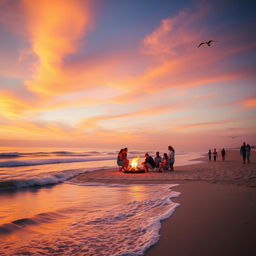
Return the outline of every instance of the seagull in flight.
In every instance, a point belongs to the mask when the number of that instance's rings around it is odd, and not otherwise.
[[[239,137],[241,136],[230,136],[230,138],[234,139]]]
[[[213,42],[218,42],[214,40],[208,40],[210,41],[202,42],[198,45],[198,48],[203,45],[206,44],[209,46],[211,46],[212,41]]]

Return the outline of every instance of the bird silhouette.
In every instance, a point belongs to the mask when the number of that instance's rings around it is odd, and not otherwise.
[[[206,45],[211,46],[212,41],[213,42],[218,42],[214,40],[208,40],[210,41],[202,42],[198,45],[198,48],[203,45],[206,44]]]
[[[241,136],[230,136],[231,139],[234,139],[239,137]]]

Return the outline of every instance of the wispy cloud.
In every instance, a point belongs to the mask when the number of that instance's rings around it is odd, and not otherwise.
[[[88,25],[89,14],[87,9],[80,0],[66,1],[58,0],[54,1],[48,0],[38,0],[36,3],[29,0],[23,0],[26,15],[29,34],[32,50],[38,58],[37,66],[33,80],[27,81],[26,85],[28,89],[38,93],[49,94],[54,94],[66,91],[71,85],[65,82],[67,78],[62,70],[62,66],[64,58],[77,51],[78,47],[77,41],[81,38],[85,31],[86,25]]]

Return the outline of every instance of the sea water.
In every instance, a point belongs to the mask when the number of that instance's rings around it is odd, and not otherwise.
[[[179,196],[178,192],[173,191],[174,185],[128,185],[74,184],[69,179],[81,173],[104,168],[116,168],[116,158],[117,152],[109,151],[77,150],[22,150],[12,151],[4,149],[0,153],[0,255],[117,255],[143,255],[144,251],[157,242],[159,238],[160,221],[171,216],[178,204],[170,199]],[[189,160],[200,156],[182,152],[176,155],[176,164],[188,164]],[[139,156],[143,159],[144,151],[134,151],[129,153],[129,158]]]
[[[34,186],[38,186],[61,183],[79,174],[100,169],[117,168],[116,161],[118,151],[110,150],[101,151],[77,149],[63,150],[43,149],[33,149],[19,148],[10,152],[11,149],[0,148],[0,190],[4,190],[10,188],[18,188]],[[176,152],[176,157],[175,166],[197,163],[191,159],[200,157],[201,153]],[[128,152],[128,158],[140,157],[140,164],[144,159],[145,151],[137,151]],[[154,157],[155,152],[148,152]]]
[[[0,255],[110,255],[143,255],[144,251],[157,242],[159,238],[160,221],[171,216],[178,204],[171,201],[171,198],[177,197],[179,193],[172,190],[173,185],[114,185],[110,186],[89,184],[81,186],[70,184],[61,184],[56,186],[37,188],[29,188],[1,194],[0,221]]]

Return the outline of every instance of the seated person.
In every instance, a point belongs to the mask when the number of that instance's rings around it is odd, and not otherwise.
[[[150,171],[148,170],[154,171],[155,167],[156,167],[155,164],[155,163],[152,157],[148,155],[150,154],[146,153],[145,156],[145,162],[142,163],[142,164],[144,167],[145,171]]]
[[[154,160],[155,160],[156,169],[157,168],[159,168],[159,166],[162,160],[161,155],[160,157],[159,152],[156,152],[156,156]]]
[[[169,168],[168,160],[168,156],[166,152],[165,154],[164,152],[163,159],[160,164],[159,171],[159,172],[163,172],[168,170]]]
[[[121,149],[118,154],[117,160],[117,164],[119,167],[119,171],[124,171],[128,169],[129,164],[129,160],[127,158],[127,151],[125,149]]]

